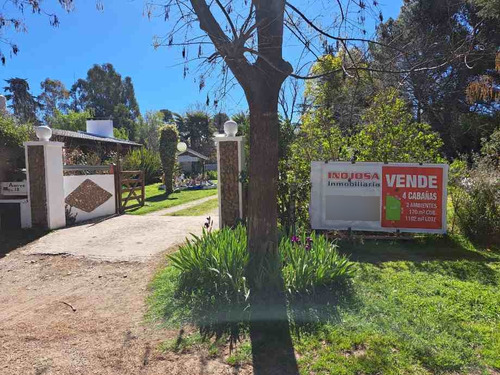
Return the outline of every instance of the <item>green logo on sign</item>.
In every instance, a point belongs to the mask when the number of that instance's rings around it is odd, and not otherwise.
[[[386,215],[386,220],[397,221],[399,221],[401,217],[401,204],[400,200],[392,196],[388,195],[386,197],[385,213]]]

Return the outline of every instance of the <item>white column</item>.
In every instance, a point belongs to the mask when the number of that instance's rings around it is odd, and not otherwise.
[[[64,195],[63,167],[62,150],[64,143],[60,142],[51,142],[47,140],[43,141],[24,142],[26,159],[28,197],[31,210],[31,217],[33,226],[43,227],[47,229],[56,229],[66,226]]]

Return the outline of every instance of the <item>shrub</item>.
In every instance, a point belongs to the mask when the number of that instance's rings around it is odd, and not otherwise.
[[[179,140],[179,136],[177,128],[173,125],[164,125],[160,130],[160,152],[161,162],[164,174],[165,186],[165,192],[167,195],[173,193],[173,180],[175,165],[176,156],[177,144]]]
[[[148,185],[160,181],[162,172],[162,167],[159,153],[149,150],[145,148],[140,148],[142,149],[135,150],[126,155],[123,162],[123,169],[128,170],[144,170],[145,183]]]
[[[218,178],[218,176],[217,171],[207,171],[206,173],[207,179],[212,180],[217,180]]]
[[[177,296],[187,305],[191,307],[192,319],[198,324],[205,333],[212,332],[219,336],[227,330],[234,331],[239,322],[246,320],[246,314],[248,303],[249,290],[245,276],[245,268],[249,259],[249,255],[246,245],[246,232],[243,226],[239,226],[234,230],[226,229],[216,232],[204,232],[201,237],[194,237],[194,241],[189,241],[174,254],[170,258],[173,267],[179,271],[177,287]]]
[[[454,211],[455,219],[461,232],[468,238],[474,242],[498,246],[500,242],[500,172],[498,168],[491,164],[484,158],[480,159],[476,157],[476,161],[471,169],[467,171],[467,176],[462,177],[451,190],[451,194]]]
[[[0,146],[5,147],[16,147],[23,148],[23,143],[34,137],[34,132],[33,128],[31,124],[18,124],[14,118],[14,117],[0,113]]]
[[[246,270],[250,257],[247,247],[246,228],[240,225],[233,230],[226,228],[216,232],[204,232],[201,237],[195,237],[180,248],[178,252],[170,256],[171,264],[167,269],[173,268],[178,272],[168,272],[169,277],[160,283],[164,285],[169,285],[176,290],[174,294],[179,306],[188,306],[191,314],[190,319],[199,325],[203,331],[220,335],[225,332],[231,333],[237,331],[239,326],[248,320],[251,290],[246,275]],[[296,301],[302,296],[308,297],[313,295],[319,290],[330,289],[353,276],[353,264],[337,252],[337,248],[324,237],[313,233],[308,238],[305,233],[299,237],[283,238],[279,245],[278,267],[268,267],[260,269],[258,273],[275,272],[279,275],[264,275],[266,280],[276,279],[282,276],[289,302]],[[165,300],[166,305],[172,303]],[[163,286],[157,286],[160,290]]]
[[[304,294],[314,294],[317,288],[328,287],[353,276],[353,263],[349,262],[348,259],[338,253],[337,246],[331,243],[324,236],[313,233],[309,236],[304,233],[299,237],[294,235],[291,240],[285,238],[280,242],[279,249],[283,266],[282,271],[286,291],[291,295]]]

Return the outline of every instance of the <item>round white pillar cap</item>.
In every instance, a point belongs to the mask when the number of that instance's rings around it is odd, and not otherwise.
[[[224,122],[224,131],[227,137],[235,137],[237,133],[238,129],[238,125],[235,121],[231,120]]]
[[[40,141],[49,141],[52,135],[52,131],[50,127],[46,126],[39,126],[35,128],[35,131],[37,136]]]

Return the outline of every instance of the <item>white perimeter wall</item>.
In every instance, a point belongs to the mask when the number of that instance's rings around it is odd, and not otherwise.
[[[88,175],[68,176],[64,176],[64,192],[65,198],[87,179],[91,180],[112,195],[107,201],[93,211],[88,213],[72,206],[71,214],[77,214],[76,222],[84,221],[96,218],[115,214],[116,208],[114,182],[114,175],[109,174],[107,175]]]

